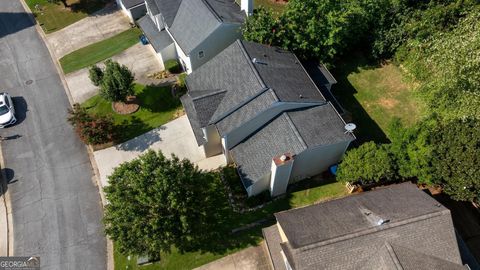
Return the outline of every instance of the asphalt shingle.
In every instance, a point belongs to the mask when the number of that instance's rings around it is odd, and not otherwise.
[[[143,0],[121,0],[123,4],[125,7],[125,8],[129,9],[136,6],[143,4],[144,4],[145,1]]]
[[[156,52],[159,52],[174,43],[170,36],[165,30],[159,31],[158,30],[154,23],[151,19],[149,15],[145,15],[144,17],[140,18],[137,22],[140,27],[150,43],[154,48]]]

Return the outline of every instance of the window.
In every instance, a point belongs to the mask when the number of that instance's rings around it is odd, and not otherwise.
[[[198,56],[199,58],[203,58],[204,56],[204,51],[199,51]]]

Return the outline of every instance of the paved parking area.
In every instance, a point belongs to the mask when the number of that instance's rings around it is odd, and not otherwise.
[[[163,70],[163,66],[161,66],[151,46],[145,46],[139,43],[122,52],[112,57],[113,60],[127,66],[135,75],[136,82],[143,84],[148,84],[152,83],[156,85],[155,81],[147,78],[148,75],[159,71]],[[88,67],[66,75],[65,78],[71,95],[74,102],[81,103],[98,93],[98,88],[92,84],[88,76]]]
[[[268,260],[264,246],[264,242],[260,246],[252,247],[243,250],[227,256],[195,269],[196,270],[271,270],[272,268]]]
[[[197,144],[187,116],[185,115],[162,126],[133,139],[124,143],[105,149],[94,152],[94,156],[99,172],[102,186],[107,185],[107,176],[111,174],[114,168],[124,162],[129,161],[137,157],[149,149],[156,150],[161,150],[168,158],[172,153],[182,159],[186,158],[198,165],[200,169],[209,170],[214,169],[226,165],[224,156],[220,155],[209,158],[205,158],[202,149]]]
[[[47,39],[57,58],[59,59],[69,53],[96,42],[103,40],[128,29],[130,26],[128,18],[123,14],[119,8],[111,6],[103,9],[79,21],[60,30],[47,35]]]

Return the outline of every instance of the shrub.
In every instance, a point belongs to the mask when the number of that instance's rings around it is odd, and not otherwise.
[[[134,94],[134,76],[132,72],[125,66],[113,61],[109,59],[105,63],[106,66],[101,84],[101,96],[107,100],[113,102],[125,102],[127,97]]]
[[[113,141],[115,136],[115,126],[112,119],[109,117],[93,115],[89,114],[86,109],[82,107],[78,104],[74,104],[72,109],[68,111],[69,115],[68,120],[71,125],[74,126],[76,132],[82,140],[86,143],[94,145],[99,144],[107,143]]]
[[[388,148],[384,145],[377,145],[372,142],[368,142],[355,149],[350,150],[343,159],[339,166],[337,174],[337,180],[343,182],[355,182],[359,181],[363,184],[369,184],[379,182],[383,180],[394,180],[395,174],[395,161],[390,153]]]
[[[102,70],[96,65],[92,65],[89,69],[89,77],[92,82],[95,86],[100,86],[101,83],[104,75]]]
[[[179,63],[176,59],[171,59],[173,60],[169,60],[164,63],[165,69],[169,71],[170,73],[177,74],[181,72],[182,70],[182,69]]]

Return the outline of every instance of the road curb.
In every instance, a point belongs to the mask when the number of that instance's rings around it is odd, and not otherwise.
[[[0,171],[1,169],[0,178],[0,193],[1,197],[0,202],[0,237],[1,241],[0,246],[0,256],[13,256],[13,228],[11,206],[11,202],[9,192],[7,186],[7,180],[5,172],[5,166],[1,146],[0,144]]]
[[[57,74],[58,74],[65,90],[68,99],[71,106],[73,106],[74,102],[69,88],[66,82],[64,73],[54,51],[51,47],[43,30],[39,25],[35,19],[31,10],[24,0],[20,0],[20,2],[25,10],[26,10],[30,19],[34,24],[38,34],[39,34],[45,45],[50,54],[52,60],[57,70]],[[102,205],[102,211],[106,201],[103,193],[97,166],[93,154],[93,148],[89,145],[87,145],[87,151],[93,170],[93,177],[94,183],[97,187],[101,199]],[[107,244],[106,250],[107,252],[107,270],[114,270],[113,249],[113,241],[106,236]],[[0,152],[0,162],[4,162],[1,156],[1,150]],[[13,237],[12,240],[8,242],[13,243]],[[8,189],[6,194],[8,195]],[[3,169],[2,172],[3,175]]]

